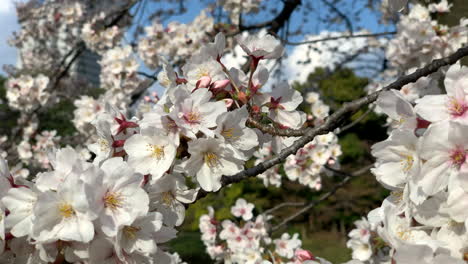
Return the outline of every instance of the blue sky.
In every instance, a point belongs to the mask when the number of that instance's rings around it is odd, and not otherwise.
[[[7,42],[13,31],[18,30],[15,11],[13,5],[13,0],[0,0],[0,22],[2,26],[2,30],[0,32],[0,67],[0,74],[4,74],[3,69],[2,70],[4,64],[16,64],[16,50],[10,47]],[[190,22],[202,9],[204,5],[199,3],[206,1],[196,0],[188,0],[185,5],[187,12],[181,15],[175,16],[172,17],[171,21],[178,21],[184,23]],[[374,15],[369,12],[365,12],[362,17],[360,24],[372,32],[379,32],[389,30],[384,26],[377,23],[378,19]],[[317,17],[312,15],[307,24],[302,25],[303,30],[312,34],[316,34],[324,30],[323,24],[321,24]],[[153,10],[157,8],[166,7],[167,3],[157,3],[149,1],[146,7],[143,19],[148,16],[149,12],[148,10]],[[260,17],[256,16],[246,18],[249,24],[254,24],[269,19],[271,15],[266,15]],[[295,12],[293,16],[290,24],[292,28],[296,27],[301,21],[303,15],[299,12]],[[301,39],[297,37],[289,39],[292,41],[300,41]],[[331,30],[343,30],[343,27],[338,27]],[[318,6],[316,7],[320,12],[320,8],[326,8],[324,7]],[[282,6],[278,6],[277,9],[280,10]],[[291,51],[292,47],[288,47],[289,51]],[[277,3],[281,1],[273,1]]]
[[[18,30],[18,26],[16,20],[16,14],[13,5],[12,0],[1,0],[0,7],[0,25],[2,25],[2,30],[0,30],[0,74],[4,75],[3,68],[4,64],[16,64],[16,50],[10,47],[7,43],[7,41],[10,37],[14,30]]]

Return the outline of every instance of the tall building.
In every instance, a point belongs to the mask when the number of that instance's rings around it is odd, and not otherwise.
[[[70,75],[83,79],[89,82],[98,88],[100,84],[100,78],[101,67],[99,63],[98,63],[101,58],[101,56],[94,52],[86,48],[79,56],[72,66],[70,70]]]

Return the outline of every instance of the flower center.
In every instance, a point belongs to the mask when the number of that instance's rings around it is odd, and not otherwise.
[[[109,146],[108,142],[104,139],[100,138],[99,141],[100,148],[102,152],[105,152],[109,150]]]
[[[398,231],[397,234],[398,237],[403,240],[408,240],[411,236],[410,232],[407,230],[401,230],[403,231]]]
[[[209,78],[210,74],[210,73],[208,69],[204,68],[199,68],[198,73],[197,71],[196,77],[197,79],[201,79],[203,77],[208,76]]]
[[[414,162],[414,160],[413,156],[409,155],[404,155],[403,159],[401,161],[402,169],[405,173],[409,171],[412,167]]]
[[[75,213],[75,212],[72,206],[68,203],[61,203],[59,206],[59,210],[61,215],[65,218],[68,218],[72,217]]]
[[[238,136],[234,136],[234,128],[226,128],[222,130],[221,135],[223,135],[223,137],[231,139],[239,138]]]
[[[172,193],[173,192],[168,191],[162,194],[162,199],[163,203],[167,206],[171,206],[172,204],[173,199],[174,201],[174,197]]]
[[[135,239],[136,237],[136,233],[138,233],[141,229],[142,228],[131,226],[126,226],[123,228],[123,232],[125,236],[129,239]]]
[[[111,208],[109,209],[114,210],[122,206],[122,198],[120,194],[119,193],[111,192],[107,192],[103,199],[104,201],[104,206],[107,208]]]
[[[219,164],[219,157],[214,153],[210,152],[206,152],[204,155],[204,161],[210,168],[215,167]]]
[[[460,168],[463,163],[465,162],[466,158],[466,150],[462,149],[457,149],[453,151],[450,157],[452,164],[458,168]]]
[[[187,123],[194,124],[199,124],[201,120],[201,118],[200,113],[193,111],[190,112],[185,114],[184,115],[184,119],[185,119]]]
[[[148,144],[148,148],[151,152],[151,157],[156,158],[158,160],[160,160],[164,158],[165,154],[164,150],[164,146],[156,145],[152,145]]]
[[[449,103],[448,110],[452,117],[458,117],[463,116],[468,109],[468,106],[462,101],[461,101],[456,100],[458,99],[452,98]]]

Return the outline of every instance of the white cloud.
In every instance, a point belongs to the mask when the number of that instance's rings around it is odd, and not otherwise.
[[[11,13],[14,9],[14,5],[12,0],[2,0],[0,4],[0,14],[2,14],[7,13],[5,14]]]
[[[352,54],[368,44],[365,38],[355,38],[353,39],[343,39],[321,42],[310,44],[312,48],[308,48],[309,44],[306,44],[297,46],[288,52],[288,57],[286,60],[286,73],[291,84],[294,81],[305,82],[309,74],[315,71],[316,67],[331,67],[343,60],[343,55],[339,54]],[[339,36],[344,33],[336,32],[323,32],[318,35],[309,36],[305,37],[303,41],[308,41],[316,39],[321,39],[327,37]]]
[[[273,83],[279,81],[273,75],[273,71],[279,67],[282,72],[280,79],[286,79],[290,83],[297,81],[302,83],[305,82],[309,74],[315,71],[316,67],[328,67],[333,68],[336,64],[343,60],[344,54],[350,55],[367,45],[367,40],[364,38],[355,38],[351,39],[342,39],[310,44],[312,48],[308,48],[309,44],[294,46],[287,46],[285,58],[282,63],[274,68],[274,61],[263,61],[260,63],[270,70],[270,79],[263,89],[267,92]],[[233,52],[224,55],[222,61],[228,68],[233,67],[240,68],[247,60],[243,51],[240,46],[236,46]],[[339,36],[345,33],[337,32],[323,32],[319,34],[307,36],[301,41],[307,41],[329,37]],[[242,37],[246,37],[248,33],[244,32]],[[260,32],[260,34],[265,34],[265,32]],[[352,67],[352,62],[348,65]]]

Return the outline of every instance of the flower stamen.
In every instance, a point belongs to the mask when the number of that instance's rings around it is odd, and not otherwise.
[[[59,211],[63,218],[68,218],[72,217],[75,213],[75,212],[72,206],[68,203],[61,203],[59,206]]]
[[[122,198],[120,194],[118,193],[111,192],[107,192],[103,199],[104,201],[104,206],[107,208],[111,208],[109,209],[114,210],[121,207],[122,205]]]
[[[125,236],[129,239],[135,239],[136,237],[136,233],[138,233],[141,229],[142,228],[131,226],[126,226],[123,228],[123,232]]]
[[[215,167],[219,164],[219,157],[215,154],[211,152],[206,152],[204,155],[204,161],[210,168]]]

